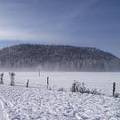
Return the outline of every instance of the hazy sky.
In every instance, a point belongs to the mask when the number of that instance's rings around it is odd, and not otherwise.
[[[0,0],[0,44],[2,44],[3,40],[8,40],[12,42],[12,40],[30,41],[34,42],[39,41],[39,43],[52,44],[64,44],[81,46],[85,46],[96,47],[106,51],[111,52],[116,55],[120,57],[120,0]]]

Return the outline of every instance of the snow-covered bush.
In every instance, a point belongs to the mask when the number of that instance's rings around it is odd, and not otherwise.
[[[90,89],[85,86],[84,82],[81,83],[77,81],[74,81],[74,83],[72,85],[71,91],[74,92],[86,93],[93,94],[102,94],[96,89]]]

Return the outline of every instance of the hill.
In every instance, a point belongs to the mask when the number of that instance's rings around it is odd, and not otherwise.
[[[24,44],[20,44],[22,45],[17,45],[1,49],[0,52],[0,65],[1,69],[9,69],[7,68],[14,69],[23,69],[23,68],[31,70],[39,69],[44,70],[52,70],[74,71],[120,71],[120,59],[115,56],[111,54],[95,48],[85,47],[81,47],[65,46],[45,45],[40,45]]]

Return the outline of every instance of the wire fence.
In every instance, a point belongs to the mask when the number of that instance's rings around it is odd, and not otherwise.
[[[75,80],[81,82],[81,83],[84,82],[87,87],[92,89],[93,88],[97,88],[95,89],[101,90],[102,93],[109,94],[109,95],[113,94],[113,82],[115,82],[115,91],[118,92],[120,91],[120,83],[119,79],[120,77],[120,73],[95,73],[77,72],[40,72],[42,73],[36,72],[13,72],[15,73],[14,80],[16,86],[26,87],[28,83],[28,87],[34,88],[38,88],[42,86],[46,86],[46,89],[49,85],[52,88],[64,88],[68,90],[70,90],[70,88]],[[3,78],[2,78],[4,85],[10,85],[11,79],[9,72],[4,72]],[[1,72],[0,74],[1,76]],[[1,77],[0,79],[1,81]],[[29,79],[29,83],[28,81]]]

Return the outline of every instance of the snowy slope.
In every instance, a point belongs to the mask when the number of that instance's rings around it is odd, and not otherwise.
[[[4,113],[0,113],[0,117],[2,115],[9,116],[10,120],[60,120],[120,120],[120,99],[118,98],[116,99],[114,98],[101,95],[82,94],[66,92],[59,91],[53,90],[47,90],[46,88],[42,87],[38,89],[39,88],[30,88],[16,87],[0,86],[0,100],[4,106],[3,107],[5,112]],[[9,120],[7,119],[0,119],[3,120]]]

